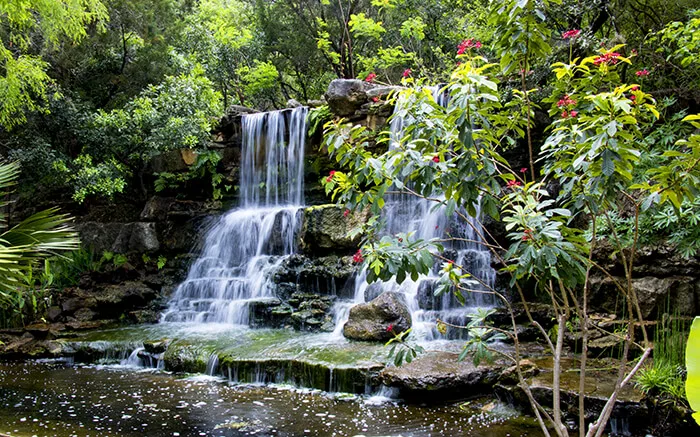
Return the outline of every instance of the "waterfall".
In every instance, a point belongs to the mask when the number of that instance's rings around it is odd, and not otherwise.
[[[354,299],[336,302],[334,309],[336,328],[333,335],[340,336],[351,307],[356,304],[366,302],[386,291],[393,291],[403,294],[413,321],[413,335],[420,340],[431,340],[445,337],[436,330],[435,323],[437,319],[460,325],[466,324],[468,315],[478,307],[490,307],[496,305],[493,296],[477,292],[495,286],[495,272],[491,265],[491,254],[480,242],[481,229],[478,219],[466,224],[455,215],[447,216],[445,206],[436,207],[436,203],[407,194],[394,194],[387,197],[382,213],[385,223],[384,232],[389,235],[414,232],[414,238],[422,240],[455,237],[461,240],[444,244],[448,256],[480,282],[471,285],[472,292],[465,293],[466,304],[462,306],[452,294],[433,296],[442,263],[436,263],[427,275],[421,275],[415,282],[408,277],[401,285],[394,281],[379,281],[368,285],[366,281],[366,270],[356,276]],[[395,147],[403,135],[404,128],[410,121],[394,115],[390,124],[390,147]],[[431,87],[433,97],[443,108],[449,104],[449,96],[438,87]],[[477,217],[480,214],[477,206]]]
[[[207,233],[202,253],[189,270],[186,280],[178,286],[160,319],[164,322],[222,323],[248,326],[250,303],[276,299],[269,276],[286,256],[295,252],[303,201],[303,161],[307,130],[306,119],[308,108],[302,107],[296,109],[253,114],[242,115],[242,139],[240,185],[241,206],[223,215]]]

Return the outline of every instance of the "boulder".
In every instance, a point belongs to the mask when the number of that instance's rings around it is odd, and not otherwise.
[[[497,365],[475,366],[470,359],[459,362],[457,353],[432,351],[419,356],[410,363],[406,363],[397,367],[393,366],[387,367],[378,375],[382,384],[399,389],[400,396],[410,400],[419,399],[423,402],[433,400],[463,399],[480,393],[490,393],[492,386],[496,383],[502,372],[502,367]]]
[[[374,86],[364,81],[353,79],[335,79],[330,83],[327,91],[325,97],[330,109],[335,115],[343,117],[352,115],[364,104],[368,101],[367,91],[374,87]]]
[[[303,106],[300,102],[294,99],[290,99],[287,101],[286,108],[295,108]]]
[[[359,304],[351,308],[348,321],[343,328],[343,333],[346,338],[365,341],[386,341],[394,337],[395,333],[403,332],[411,327],[411,315],[401,296],[394,292],[385,292],[375,299],[367,303]]]
[[[406,88],[399,86],[379,86],[374,88],[370,89],[366,92],[367,97],[371,99],[375,97],[379,98],[383,98],[389,96],[392,92],[397,93]]]
[[[343,252],[348,253],[357,248],[361,240],[361,235],[350,236],[350,231],[366,222],[369,217],[369,210],[346,214],[344,208],[338,205],[320,205],[306,208],[303,212],[304,216],[300,239],[300,246],[304,252],[316,255],[331,252]]]

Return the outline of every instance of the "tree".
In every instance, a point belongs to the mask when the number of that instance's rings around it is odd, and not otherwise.
[[[42,51],[55,49],[64,41],[75,43],[83,39],[87,34],[86,26],[93,24],[100,25],[107,17],[105,6],[98,0],[31,0],[22,2],[4,1],[0,3],[0,24],[3,30],[0,34],[0,67],[5,73],[0,79],[0,125],[8,129],[22,123],[26,120],[25,112],[40,109],[51,80],[47,73],[48,65],[41,55]]]
[[[435,263],[442,263],[442,274],[436,294],[485,292],[498,298],[511,315],[512,331],[488,326],[487,313],[476,316],[467,328],[474,335],[465,345],[464,357],[471,352],[477,362],[501,351],[492,350],[484,339],[489,331],[510,337],[515,345],[513,353],[504,355],[517,367],[518,378],[545,435],[568,436],[561,408],[560,381],[564,339],[569,324],[579,325],[583,347],[580,357],[579,435],[601,437],[621,389],[630,383],[652,351],[633,282],[640,213],[654,205],[670,205],[679,209],[685,199],[693,201],[700,186],[700,135],[692,134],[675,148],[657,156],[655,164],[639,174],[633,170],[650,145],[644,139],[652,131],[659,116],[654,99],[638,84],[624,84],[618,71],[632,61],[621,54],[623,45],[600,49],[595,55],[553,64],[551,95],[547,98],[553,122],[539,158],[543,163],[543,174],[526,177],[528,170],[517,171],[499,154],[503,146],[522,134],[521,123],[528,123],[527,114],[503,101],[497,81],[497,66],[466,49],[444,90],[450,97],[446,107],[439,105],[425,87],[409,88],[398,95],[394,117],[402,117],[406,126],[403,137],[386,152],[374,155],[368,147],[372,135],[365,127],[348,125],[338,120],[327,123],[324,145],[343,169],[323,180],[326,190],[349,208],[369,208],[379,217],[388,192],[422,198],[471,227],[478,208],[506,225],[509,241],[505,247],[483,231],[480,240],[492,253],[504,272],[510,274],[515,297],[524,305],[531,324],[540,330],[541,340],[547,344],[554,362],[552,410],[545,409],[533,396],[520,369],[521,351],[510,298],[497,289],[473,290],[475,276],[443,255],[445,245],[459,238],[450,236],[430,241],[417,240],[411,235],[381,236],[381,220],[372,221],[370,231],[358,257],[368,266],[368,281],[402,279],[428,273]],[[595,421],[586,422],[584,403],[588,330],[594,326],[589,317],[589,285],[593,271],[608,277],[626,305],[625,333],[619,338],[623,351],[613,394]],[[604,217],[612,228],[610,213],[625,210],[633,219],[634,238],[628,244],[613,231],[609,239],[622,260],[625,276],[621,281],[595,262],[593,255],[600,238],[595,227],[595,217]],[[535,284],[551,301],[556,321],[553,338],[531,317],[523,288],[526,283]],[[575,218],[592,224],[592,234],[587,241]],[[543,180],[556,182],[562,188],[552,196]],[[688,116],[684,120],[700,128],[700,116]],[[636,348],[639,358],[631,363],[632,350]],[[635,339],[639,328],[643,338]]]

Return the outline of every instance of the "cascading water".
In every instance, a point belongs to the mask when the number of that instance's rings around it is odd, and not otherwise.
[[[436,207],[436,203],[407,194],[395,194],[388,197],[382,213],[386,223],[385,232],[390,235],[414,232],[414,238],[421,240],[439,238],[449,242],[443,244],[455,263],[461,266],[476,279],[471,287],[472,291],[465,295],[465,305],[460,304],[452,293],[434,297],[434,289],[439,277],[440,264],[436,264],[428,275],[422,275],[415,282],[408,277],[401,285],[394,281],[366,283],[366,271],[360,272],[356,277],[354,297],[352,301],[338,301],[334,307],[336,327],[333,335],[340,336],[351,307],[356,304],[366,302],[386,291],[400,292],[405,296],[407,305],[412,315],[413,333],[418,339],[429,340],[444,338],[435,327],[437,319],[464,326],[467,317],[475,308],[495,306],[493,296],[479,292],[494,286],[495,272],[491,265],[491,253],[480,244],[483,235],[478,219],[465,224],[457,216],[447,217],[445,205]],[[395,116],[390,123],[390,147],[395,147],[402,136],[407,120]],[[437,103],[445,108],[450,97],[438,87],[432,87],[432,94]],[[450,236],[456,239],[449,243]]]
[[[242,116],[243,134],[240,183],[241,207],[224,214],[209,231],[205,239],[203,252],[190,269],[187,279],[176,289],[166,310],[161,317],[162,322],[187,322],[247,325],[249,321],[249,304],[275,298],[269,277],[286,255],[294,254],[300,221],[300,209],[303,203],[303,160],[307,130],[306,123],[307,107]]]

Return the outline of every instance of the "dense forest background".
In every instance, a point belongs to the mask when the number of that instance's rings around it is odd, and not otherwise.
[[[204,148],[210,140],[210,131],[230,105],[243,105],[263,110],[284,107],[290,98],[304,103],[321,98],[332,78],[370,78],[379,83],[399,83],[405,73],[425,83],[444,83],[459,60],[455,55],[462,40],[480,41],[479,54],[496,62],[502,57],[503,24],[490,18],[498,3],[456,0],[425,2],[410,0],[279,0],[142,0],[31,1],[19,4],[5,2],[0,7],[0,148],[3,159],[21,162],[21,194],[28,198],[64,199],[84,205],[123,196],[144,198],[154,188],[152,180],[143,180],[148,161],[155,154],[182,148]],[[678,121],[696,108],[700,99],[700,68],[698,64],[700,17],[694,10],[698,1],[584,1],[568,0],[544,3],[533,19],[546,22],[545,46],[539,54],[534,40],[526,80],[535,104],[550,93],[550,65],[558,60],[590,54],[600,47],[624,43],[627,56],[633,56],[634,65],[622,70],[623,81],[643,80],[645,87],[666,109],[658,123],[668,126],[661,141],[671,145],[686,129]],[[502,93],[507,96],[522,85],[516,69],[504,68]],[[212,178],[218,157],[203,153],[193,171]],[[574,43],[561,35],[571,29],[581,29]],[[161,187],[177,185],[178,180],[166,177],[156,181]],[[505,37],[515,41],[518,35],[506,32]],[[528,33],[527,23],[515,31]],[[213,194],[222,193],[214,182]],[[634,76],[643,69],[649,76]]]

